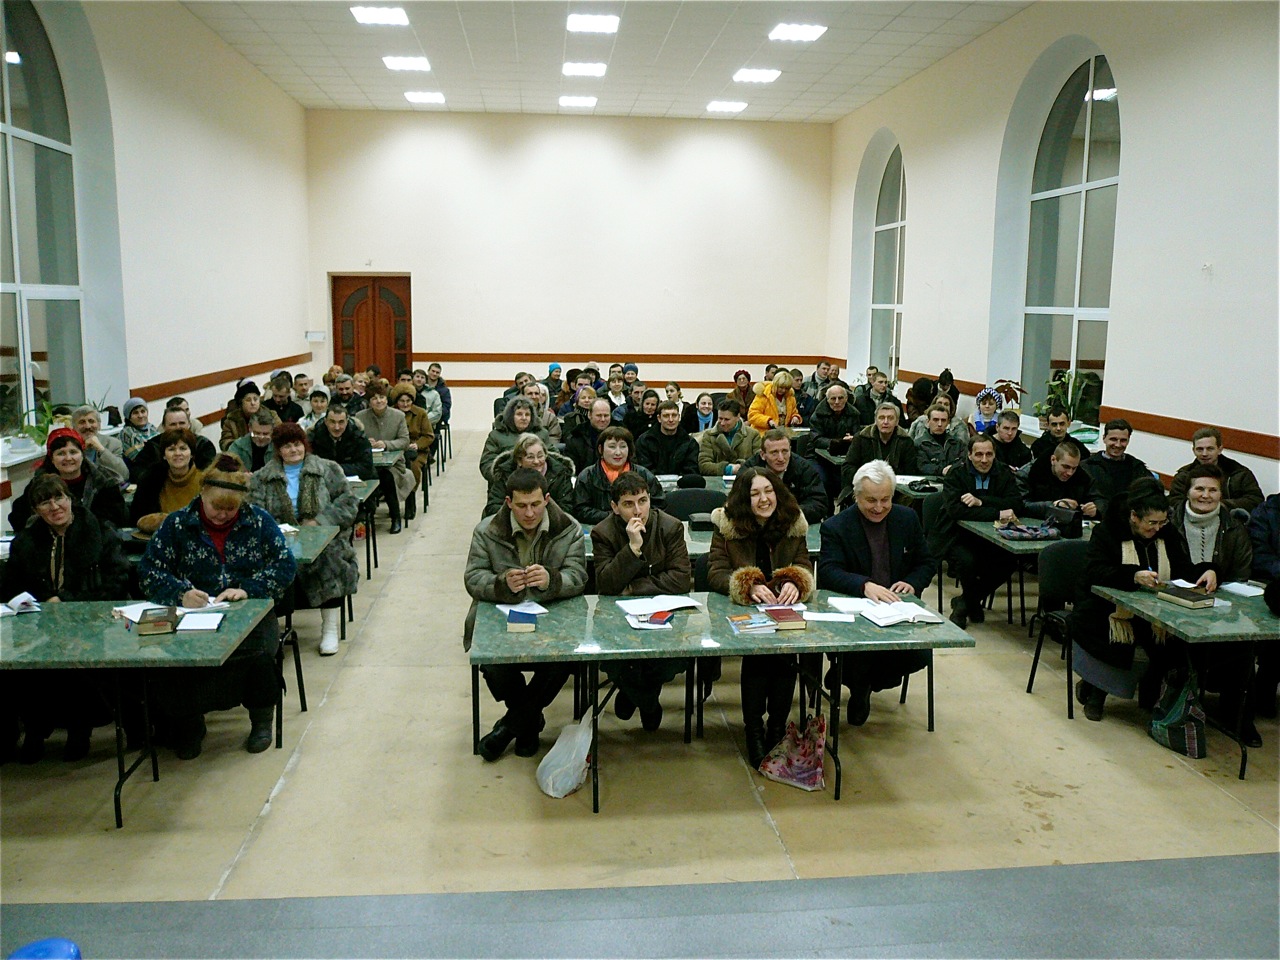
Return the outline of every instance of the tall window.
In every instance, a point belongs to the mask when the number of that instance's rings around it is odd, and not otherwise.
[[[875,221],[872,284],[870,362],[896,379],[900,354],[905,226],[905,179],[900,148],[895,148],[887,163],[878,195]]]
[[[0,428],[9,433],[44,400],[67,405],[84,401],[79,273],[70,124],[60,74],[45,30],[32,4],[26,0],[5,0],[0,10],[3,41],[3,114],[0,130],[0,264]]]
[[[1047,380],[1070,372],[1079,380],[1082,400],[1076,417],[1096,425],[1102,393],[1108,324],[1120,150],[1119,98],[1106,58],[1098,56],[1083,64],[1062,87],[1045,123],[1035,163],[1030,204],[1030,225],[1022,367],[1022,383],[1031,402],[1044,400]]]

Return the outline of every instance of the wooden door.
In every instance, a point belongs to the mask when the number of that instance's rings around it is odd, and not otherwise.
[[[406,276],[333,276],[331,280],[334,360],[352,375],[374,363],[380,367],[385,378],[394,384],[397,371],[412,366],[410,290],[410,278]]]

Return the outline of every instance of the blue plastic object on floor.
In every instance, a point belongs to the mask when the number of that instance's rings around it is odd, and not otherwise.
[[[32,942],[21,947],[9,955],[8,960],[81,960],[81,952],[77,944],[69,939],[58,937],[53,937]]]

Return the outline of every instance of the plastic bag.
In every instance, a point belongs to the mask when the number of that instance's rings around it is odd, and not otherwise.
[[[563,798],[577,791],[585,781],[589,770],[590,750],[592,738],[592,716],[589,710],[581,721],[564,727],[553,746],[540,763],[536,772],[537,783],[543,792],[552,798]]]
[[[785,738],[766,756],[759,769],[762,775],[770,779],[808,791],[825,789],[824,771],[823,767],[826,729],[826,716],[814,716],[809,721],[803,734],[799,733],[794,722],[790,720]]]
[[[1206,719],[1198,697],[1198,679],[1195,670],[1188,668],[1184,678],[1180,672],[1166,678],[1158,701],[1153,711],[1148,733],[1154,740],[1175,752],[1193,759],[1203,759],[1206,755]]]

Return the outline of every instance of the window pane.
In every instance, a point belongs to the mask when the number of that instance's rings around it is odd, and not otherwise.
[[[1075,364],[1080,397],[1076,411],[1077,418],[1087,423],[1097,424],[1101,405],[1108,324],[1103,321],[1081,320],[1078,327]]]
[[[874,246],[872,303],[894,303],[897,271],[897,229],[886,229],[875,233]]]
[[[1095,59],[1095,75],[1090,126],[1089,164],[1087,174],[1089,181],[1118,176],[1120,156],[1120,126],[1118,94],[1112,74],[1105,58],[1100,57]]]
[[[895,304],[901,305],[903,301],[904,269],[905,257],[905,225],[898,229],[898,247],[896,256],[897,262],[897,275]]]
[[[0,234],[4,235],[0,239],[0,279],[4,282],[13,282],[14,276],[11,221],[8,185],[7,164],[8,136],[0,139]]]
[[[1085,62],[1068,80],[1051,109],[1042,134],[1034,169],[1032,192],[1037,193],[1080,183],[1082,179],[1086,110],[1085,96],[1089,88],[1089,63]]]
[[[1021,383],[1026,392],[1023,404],[1025,410],[1035,403],[1044,401],[1047,394],[1046,382],[1057,372],[1069,370],[1071,366],[1072,336],[1073,319],[1069,315],[1042,315],[1028,314],[1025,318]]]
[[[1080,307],[1108,307],[1111,286],[1117,189],[1115,185],[1088,191],[1086,195],[1083,245],[1081,263]]]
[[[876,226],[895,222],[899,219],[900,203],[900,185],[902,173],[901,149],[896,147],[887,164],[880,188],[877,205]]]
[[[1079,193],[1033,201],[1031,205],[1027,284],[1027,306],[1074,306],[1076,259],[1081,197]]]
[[[32,4],[23,0],[4,3],[5,26],[4,51],[17,54],[19,63],[4,62],[10,94],[10,106],[13,125],[64,143],[71,143],[67,110],[57,64],[40,20]]]
[[[885,371],[892,371],[892,343],[894,324],[894,311],[890,309],[873,309],[871,323],[870,363]]]
[[[48,397],[54,404],[79,404],[85,402],[79,301],[51,301],[27,300],[27,306],[35,386],[39,396]]]
[[[78,283],[72,162],[69,154],[15,138],[10,141],[14,153],[15,197],[21,279],[25,283],[74,285]]]
[[[0,432],[11,434],[17,431],[21,424],[21,415],[24,409],[20,380],[21,374],[18,346],[17,294],[0,294]]]

